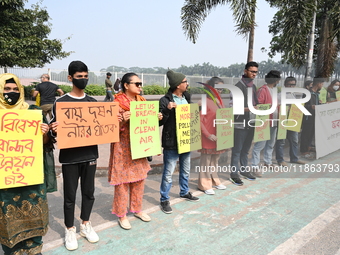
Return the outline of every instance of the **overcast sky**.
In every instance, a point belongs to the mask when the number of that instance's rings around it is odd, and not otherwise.
[[[197,43],[194,44],[187,40],[181,27],[180,16],[184,1],[180,0],[165,1],[161,0],[127,0],[123,1],[99,0],[66,1],[62,0],[43,0],[42,4],[47,10],[51,18],[52,30],[49,39],[65,39],[71,35],[71,39],[64,42],[64,51],[75,51],[69,57],[62,60],[56,60],[45,67],[56,69],[67,69],[68,64],[74,60],[80,60],[86,63],[91,71],[97,71],[112,65],[127,67],[165,67],[176,68],[182,65],[190,66],[198,63],[209,62],[216,66],[229,66],[230,64],[246,62],[248,42],[243,38],[235,33],[235,24],[228,6],[220,6],[212,11],[202,26]],[[268,26],[275,12],[264,0],[259,0],[256,16],[257,27],[255,31],[254,60],[259,62],[268,59],[267,54],[260,52],[262,47],[269,47],[271,36],[268,32]],[[37,2],[29,0],[27,6]],[[275,60],[280,60],[278,56]]]

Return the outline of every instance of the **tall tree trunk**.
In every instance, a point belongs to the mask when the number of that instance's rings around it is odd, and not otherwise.
[[[317,55],[315,75],[317,77],[329,78],[331,75],[333,71],[337,55],[337,49],[335,41],[332,41],[330,36],[331,34],[332,26],[328,17],[325,13],[322,18],[322,23],[320,36],[319,41],[318,53]]]
[[[252,22],[251,28],[249,32],[249,40],[248,51],[247,62],[253,61],[253,53],[254,45],[255,27],[255,8],[253,8],[253,10],[251,12],[252,20],[251,18]],[[255,0],[255,4],[256,4],[256,0]]]
[[[253,26],[250,31],[249,34],[249,40],[248,51],[247,62],[253,61],[253,56],[254,40],[254,30],[255,30],[254,26]]]

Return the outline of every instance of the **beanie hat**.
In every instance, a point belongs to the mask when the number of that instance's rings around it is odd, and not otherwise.
[[[182,82],[185,77],[185,75],[181,73],[177,73],[171,70],[170,69],[167,73],[167,77],[169,80],[169,84],[171,88],[175,88],[182,83]]]

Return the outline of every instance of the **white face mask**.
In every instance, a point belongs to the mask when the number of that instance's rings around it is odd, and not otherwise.
[[[334,91],[335,90],[338,90],[339,88],[339,86],[333,86]]]

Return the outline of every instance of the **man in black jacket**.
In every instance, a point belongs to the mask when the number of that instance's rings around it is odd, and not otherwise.
[[[190,169],[190,152],[179,154],[178,153],[176,130],[176,118],[175,109],[177,105],[191,103],[190,99],[190,95],[187,91],[188,81],[182,73],[176,73],[171,70],[167,72],[170,87],[168,93],[160,99],[160,111],[163,115],[163,118],[160,122],[160,126],[163,125],[162,136],[163,158],[164,166],[160,191],[161,196],[160,203],[161,210],[165,213],[172,213],[169,200],[170,199],[169,194],[172,184],[172,174],[174,173],[177,160],[179,159],[180,170],[179,175],[180,197],[192,201],[197,201],[200,199],[193,196],[189,190],[188,184]]]
[[[258,104],[256,93],[256,87],[253,83],[253,80],[256,76],[258,72],[258,64],[255,62],[248,62],[245,66],[244,74],[239,82],[235,86],[239,88],[242,92],[244,96],[244,115],[234,115],[234,122],[239,124],[234,124],[234,146],[232,149],[231,163],[231,167],[232,171],[230,175],[230,181],[234,184],[239,186],[243,185],[243,183],[238,173],[239,173],[245,178],[249,180],[255,180],[256,178],[250,173],[250,169],[248,165],[248,155],[252,142],[254,135],[254,127],[249,126],[248,122],[251,118],[251,113],[248,107],[248,94],[247,90],[249,87],[252,88],[252,101],[254,106]]]

